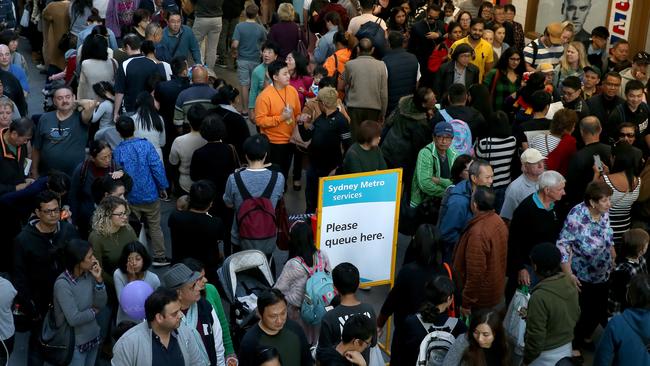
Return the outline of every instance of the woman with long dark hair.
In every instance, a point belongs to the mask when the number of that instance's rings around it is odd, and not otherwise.
[[[444,360],[443,365],[448,366],[506,366],[511,365],[510,358],[510,354],[501,318],[496,311],[482,310],[472,314],[468,331],[464,334],[458,337],[448,352]]]
[[[144,91],[137,95],[135,106],[136,108],[136,112],[132,117],[135,123],[135,131],[134,136],[140,138],[144,138],[152,143],[161,159],[163,159],[161,148],[165,145],[166,139],[163,119],[159,114],[157,109],[155,106],[153,96],[149,92]]]
[[[377,328],[383,328],[390,316],[394,314],[394,332],[392,350],[396,342],[399,346],[399,340],[403,335],[405,320],[409,315],[416,314],[422,307],[425,301],[424,293],[427,283],[438,276],[445,276],[449,279],[449,273],[446,268],[438,263],[436,256],[435,226],[430,224],[423,224],[417,230],[407,252],[404,265],[398,273],[393,287],[390,291],[382,307],[377,320]],[[391,363],[398,365],[407,365],[398,353],[397,358],[392,354]],[[454,299],[460,298],[455,294]],[[413,262],[407,262],[409,258]]]
[[[309,62],[306,57],[298,52],[294,51],[288,54],[286,58],[287,67],[291,76],[290,81],[290,85],[294,87],[298,92],[301,104],[301,107],[304,107],[305,100],[307,96],[310,96],[310,89],[313,82],[313,79],[308,70],[308,66]]]
[[[466,325],[456,317],[450,316],[448,311],[454,300],[455,287],[453,281],[445,276],[438,276],[428,283],[424,290],[425,300],[418,313],[410,315],[406,318],[402,335],[402,339],[396,341],[391,349],[391,358],[396,354],[404,354],[403,360],[405,365],[416,365],[420,344],[430,331],[431,327],[449,332],[456,338],[467,331]]]
[[[212,104],[217,106],[214,111],[223,118],[223,122],[225,126],[226,130],[225,136],[222,136],[224,142],[234,146],[238,155],[239,161],[245,160],[243,152],[243,143],[250,135],[250,131],[247,123],[245,119],[235,107],[238,103],[239,93],[238,89],[228,84],[226,84],[218,88],[212,99]]]
[[[77,99],[96,99],[98,95],[94,92],[93,85],[103,81],[113,83],[116,76],[115,72],[117,69],[117,62],[108,55],[108,42],[106,38],[97,34],[87,36],[81,48],[81,53],[79,73],[79,82],[77,92]]]
[[[73,239],[65,245],[61,252],[64,265],[64,272],[57,277],[54,286],[52,303],[54,308],[54,314],[57,324],[67,323],[74,333],[74,352],[69,366],[89,366],[94,365],[102,339],[100,335],[100,327],[96,318],[100,310],[106,306],[107,300],[107,293],[102,274],[102,268],[94,255],[93,249],[87,241]]]
[[[487,87],[483,84],[473,84],[467,89],[468,97],[467,105],[468,105],[478,110],[486,121],[490,119],[495,110],[492,105],[490,93]]]
[[[472,18],[472,16],[470,12],[466,11],[461,11],[457,14],[456,18],[456,22],[460,24],[462,31],[462,37],[466,37],[469,33],[470,26]]]
[[[610,223],[614,236],[614,242],[618,245],[622,245],[622,241],[623,233],[629,229],[631,224],[631,212],[632,206],[639,196],[641,184],[641,179],[639,176],[638,169],[640,162],[632,147],[626,143],[619,143],[613,149],[612,154],[613,164],[608,174],[603,174],[600,179],[606,183],[613,191],[612,198],[612,206],[609,213]]]
[[[313,232],[310,223],[302,221],[296,221],[292,226],[290,230],[289,253],[289,259],[286,263],[275,285],[286,297],[288,309],[288,317],[300,324],[305,332],[307,339],[310,344],[315,344],[318,338],[319,331],[318,327],[307,324],[302,320],[300,310],[305,293],[305,286],[309,277],[309,271],[322,271],[331,272],[331,268],[329,260],[326,254],[315,248]]]
[[[152,261],[151,257],[144,245],[137,240],[126,245],[123,249],[118,262],[118,267],[113,273],[113,279],[117,298],[119,301],[122,290],[130,283],[134,281],[143,281],[150,285],[154,291],[160,286],[160,280],[156,274],[148,270],[150,268]],[[138,322],[142,319],[131,319],[125,312],[119,305],[115,324],[119,324],[123,321],[129,321]]]
[[[407,19],[407,15],[405,11],[402,7],[397,6],[390,9],[390,15],[388,21],[388,31],[397,31],[401,33],[404,37],[404,42],[405,46],[408,42],[409,34],[409,29]]]
[[[71,187],[69,196],[71,208],[74,214],[72,218],[82,238],[87,238],[90,230],[90,220],[95,210],[95,206],[92,191],[92,184],[97,179],[109,175],[115,179],[121,178],[125,173],[120,170],[112,159],[112,150],[108,143],[103,141],[91,141],[89,151],[89,157],[76,167],[71,178]]]
[[[492,104],[495,110],[502,110],[507,97],[516,93],[521,86],[522,78],[525,71],[525,64],[522,52],[513,47],[504,50],[495,67],[486,74],[483,84],[488,87],[492,100]]]

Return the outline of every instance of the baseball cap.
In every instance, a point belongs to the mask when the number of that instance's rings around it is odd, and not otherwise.
[[[527,148],[522,154],[520,158],[522,163],[526,163],[533,164],[537,163],[542,160],[543,160],[547,159],[541,153],[541,152],[534,148]]]
[[[454,137],[454,132],[452,127],[450,123],[446,122],[443,121],[436,124],[434,128],[434,136],[440,136],[445,135]]]
[[[556,22],[552,23],[550,23],[546,28],[546,32],[548,33],[551,43],[555,45],[558,45],[562,43],[561,37],[564,29],[562,23]]]
[[[634,64],[635,63],[639,63],[650,64],[650,54],[644,51],[639,51],[641,52],[636,53],[633,59]]]
[[[170,268],[162,277],[164,286],[172,290],[176,290],[187,284],[196,282],[201,276],[199,272],[192,271],[191,269],[184,264],[180,263],[177,263]]]
[[[531,251],[530,258],[535,265],[538,269],[548,270],[559,267],[562,257],[560,252],[558,248],[554,244],[546,242],[547,243],[541,243],[534,246]]]
[[[549,73],[554,71],[552,64],[548,63],[541,63],[538,67],[538,71],[539,71],[543,73]]]
[[[593,72],[599,75],[599,76],[602,74],[601,69],[596,66],[592,65],[588,65],[584,67],[583,70],[585,73],[589,71]]]

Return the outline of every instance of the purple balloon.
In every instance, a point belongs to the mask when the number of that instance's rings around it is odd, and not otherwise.
[[[145,301],[153,291],[152,287],[144,281],[140,280],[136,280],[127,284],[122,291],[119,299],[122,310],[131,318],[138,321],[145,319],[145,314],[144,305]]]

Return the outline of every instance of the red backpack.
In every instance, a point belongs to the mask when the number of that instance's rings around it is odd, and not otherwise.
[[[241,171],[234,174],[235,183],[243,199],[242,203],[237,211],[236,217],[238,228],[240,242],[240,246],[243,250],[250,249],[256,249],[261,251],[268,255],[272,253],[276,245],[277,226],[276,221],[276,212],[270,199],[277,181],[278,173],[272,170],[272,176],[266,188],[260,197],[252,197],[250,193],[245,186],[241,177]]]

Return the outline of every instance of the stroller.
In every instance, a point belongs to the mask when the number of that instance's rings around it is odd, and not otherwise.
[[[253,326],[257,320],[256,311],[257,295],[270,288],[275,284],[270,267],[265,254],[258,250],[246,250],[233,254],[224,260],[223,266],[217,272],[222,288],[229,305],[230,322],[234,345],[237,349],[241,340],[247,329]]]

